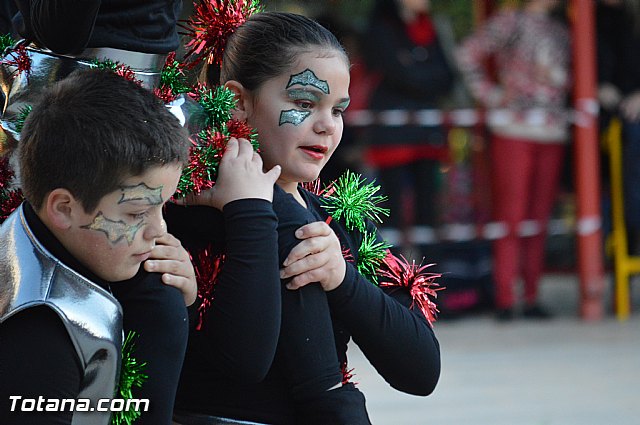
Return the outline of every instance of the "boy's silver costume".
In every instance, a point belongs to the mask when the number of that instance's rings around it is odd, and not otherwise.
[[[122,339],[122,309],[117,300],[108,292],[64,265],[41,245],[28,226],[21,205],[0,227],[0,323],[25,309],[37,306],[46,306],[56,312],[65,327],[74,346],[84,374],[78,399],[90,399],[92,407],[99,398],[113,399],[119,376]],[[105,425],[110,422],[110,412],[74,412],[72,424]]]

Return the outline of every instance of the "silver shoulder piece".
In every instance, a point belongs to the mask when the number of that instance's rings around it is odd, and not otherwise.
[[[89,399],[93,407],[99,398],[113,398],[119,375],[122,339],[122,308],[111,294],[67,267],[49,253],[35,238],[25,220],[22,205],[0,227],[0,323],[17,313],[34,306],[47,306],[57,313],[67,330],[83,369],[83,380],[78,398]],[[72,423],[90,425],[109,424],[110,412],[85,412],[75,412]]]

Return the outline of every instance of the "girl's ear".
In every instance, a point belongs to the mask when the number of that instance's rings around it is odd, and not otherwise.
[[[236,106],[232,111],[233,118],[239,121],[246,121],[249,115],[250,110],[251,106],[249,93],[242,84],[234,80],[230,80],[225,83],[224,87],[230,90],[235,94]]]

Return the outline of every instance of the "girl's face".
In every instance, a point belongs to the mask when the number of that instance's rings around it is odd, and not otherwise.
[[[343,114],[349,103],[349,95],[348,91],[350,79],[348,66],[343,55],[336,53],[330,56],[321,57],[316,53],[301,53],[296,64],[289,71],[267,81],[255,92],[246,112],[247,123],[257,130],[262,159],[267,170],[278,164],[283,168],[278,183],[286,191],[293,193],[296,189],[298,183],[315,180],[339,144],[343,131]]]

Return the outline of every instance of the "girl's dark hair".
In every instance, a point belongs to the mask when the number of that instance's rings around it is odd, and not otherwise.
[[[57,188],[66,188],[80,201],[86,212],[93,211],[103,196],[117,189],[124,179],[142,174],[152,167],[165,165],[174,162],[187,163],[189,143],[187,132],[159,99],[150,91],[109,71],[93,69],[76,71],[44,92],[26,119],[18,149],[21,186],[26,198],[38,210],[48,193]]]
[[[301,15],[282,12],[261,12],[253,15],[230,36],[227,42],[220,71],[219,81],[213,81],[214,75],[208,71],[207,80],[210,85],[224,84],[227,80],[236,80],[249,90],[254,90],[258,88],[266,81],[284,72],[293,66],[299,53],[310,52],[320,50],[319,54],[329,55],[335,52],[342,54],[348,63],[348,58],[347,54],[335,35],[314,20]]]

